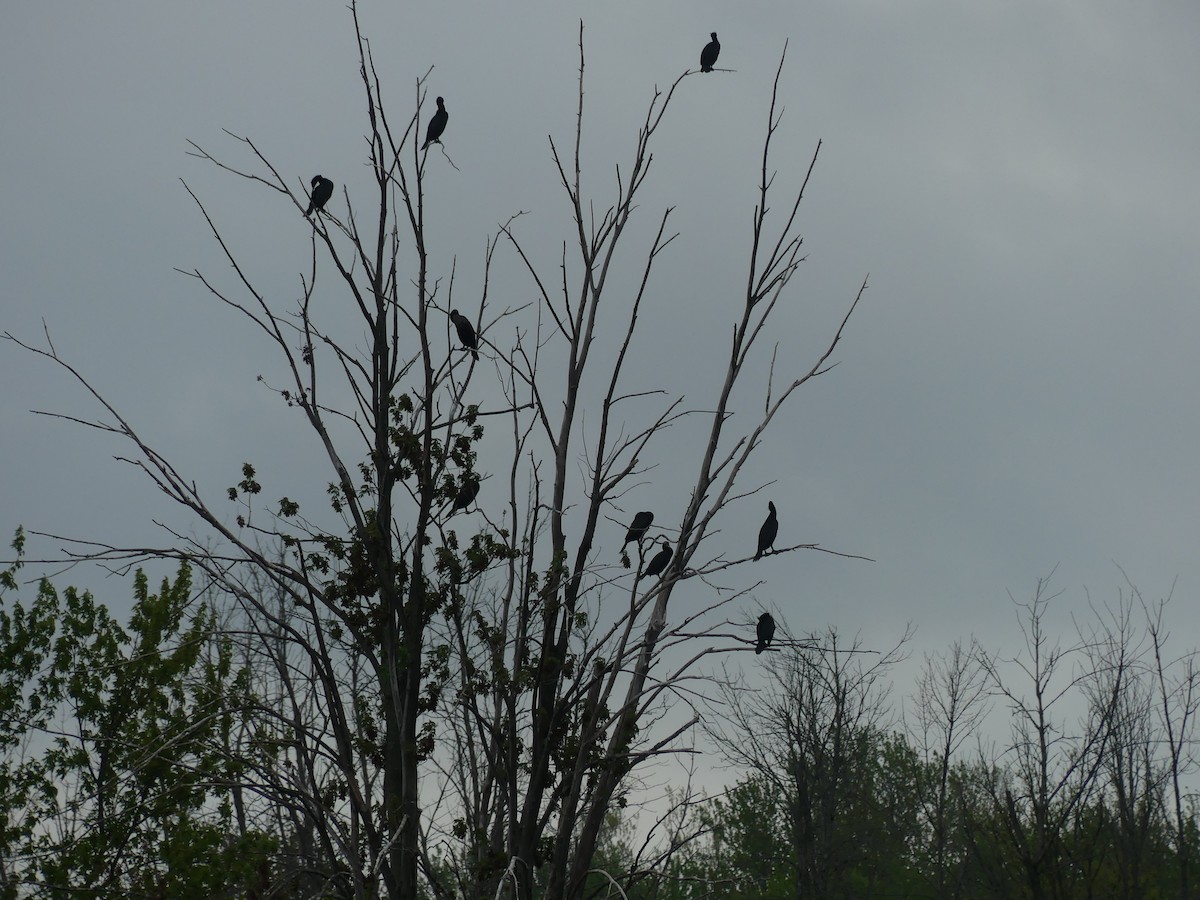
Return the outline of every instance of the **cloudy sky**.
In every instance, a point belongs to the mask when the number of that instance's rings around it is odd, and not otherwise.
[[[643,203],[643,231],[672,203],[681,235],[661,264],[638,372],[705,405],[737,306],[772,75],[788,38],[775,162],[781,187],[796,187],[819,140],[824,142],[801,216],[808,256],[775,323],[783,349],[803,368],[870,273],[870,286],[837,354],[841,365],[802,392],[778,424],[747,483],[776,482],[723,522],[723,537],[751,546],[769,496],[780,506],[781,543],[808,541],[875,559],[873,564],[798,553],[760,563],[755,601],[779,610],[795,632],[836,627],[883,647],[914,624],[916,656],[973,635],[1008,653],[1018,646],[1012,603],[1055,567],[1062,613],[1117,596],[1122,566],[1150,599],[1178,586],[1172,620],[1179,641],[1200,642],[1197,478],[1200,188],[1200,8],[1190,2],[862,0],[737,4],[693,2],[411,4],[366,0],[362,13],[392,104],[407,116],[423,73],[452,113],[444,144],[459,171],[430,155],[434,263],[444,274],[457,258],[464,297],[478,294],[479,259],[496,225],[522,209],[521,232],[552,268],[568,221],[546,141],[572,137],[579,17],[587,29],[586,177],[596,196],[609,198],[614,162],[626,160],[652,92],[694,65],[710,30],[720,33],[722,72],[685,79],[662,131]],[[341,2],[20,4],[7,11],[0,47],[4,215],[0,217],[0,330],[39,342],[44,320],[59,351],[86,373],[177,466],[217,492],[234,481],[241,461],[276,459],[279,484],[314,471],[317,494],[327,479],[295,418],[254,381],[275,363],[260,340],[174,268],[225,271],[181,178],[208,203],[264,285],[284,302],[295,294],[309,251],[307,226],[290,206],[187,155],[189,138],[234,163],[250,163],[222,129],[250,137],[300,189],[316,171],[365,196],[362,108],[350,18]],[[161,540],[151,521],[175,515],[162,497],[113,455],[125,449],[98,434],[28,413],[41,408],[90,417],[96,410],[60,370],[0,342],[0,525],[129,543]],[[700,456],[684,428],[665,443],[644,504],[669,521]],[[510,268],[495,289],[513,306],[533,299],[528,282]],[[80,572],[108,600],[126,598],[129,588]]]

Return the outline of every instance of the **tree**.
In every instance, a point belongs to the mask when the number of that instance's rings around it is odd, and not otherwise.
[[[1052,633],[1048,585],[1042,579],[1031,603],[1018,605],[1024,649],[1008,661],[956,641],[945,654],[928,656],[916,685],[915,714],[907,734],[887,733],[886,685],[863,691],[855,674],[873,671],[827,636],[819,641],[828,657],[822,665],[816,639],[787,640],[769,654],[767,688],[745,679],[728,684],[720,715],[711,716],[726,757],[746,770],[739,782],[703,807],[707,831],[672,863],[658,884],[664,900],[710,897],[766,898],[819,896],[1036,897],[1180,897],[1179,880],[1196,860],[1179,857],[1196,842],[1195,808],[1172,813],[1172,758],[1190,766],[1190,675],[1194,651],[1167,657],[1163,603],[1151,606],[1132,588],[1115,602],[1073,618],[1075,640],[1065,647]],[[1014,713],[1010,741],[991,753],[983,729],[989,691],[1000,691]],[[1145,630],[1134,621],[1138,602],[1146,614]],[[799,666],[790,653],[809,661]]]
[[[992,810],[972,823],[976,850],[988,844],[1002,846],[1019,867],[1031,898],[1078,896],[1094,869],[1101,838],[1088,812],[1101,797],[1102,777],[1123,693],[1133,664],[1134,649],[1127,636],[1127,615],[1119,609],[1112,613],[1111,627],[1103,629],[1079,627],[1078,640],[1065,649],[1048,628],[1047,611],[1053,599],[1047,578],[1041,578],[1029,603],[1018,604],[1025,653],[1009,661],[1014,676],[996,659],[979,650],[990,688],[1006,703],[1011,714],[1010,739],[1004,751],[1010,762],[1004,770],[983,760],[988,776],[984,782]],[[1082,704],[1083,711],[1074,725],[1067,725],[1065,710],[1073,702]]]
[[[469,307],[455,296],[455,272],[434,272],[426,220],[430,168],[443,148],[419,146],[426,80],[418,78],[412,112],[395,120],[352,3],[374,193],[364,205],[347,193],[308,220],[312,261],[296,308],[281,307],[259,288],[201,199],[188,188],[233,272],[232,287],[197,270],[186,273],[263,335],[279,364],[267,383],[303,418],[328,461],[330,514],[300,510],[297,490],[273,486],[270,467],[247,463],[227,495],[237,513],[227,512],[170,463],[52,347],[18,344],[68,369],[103,408],[105,419],[87,423],[132,444],[131,462],[209,530],[205,541],[176,534],[161,548],[81,547],[80,556],[104,560],[164,557],[187,560],[239,603],[247,622],[233,638],[246,659],[277,673],[261,697],[251,747],[275,757],[244,760],[245,786],[288,812],[312,877],[339,896],[495,896],[507,884],[518,898],[581,896],[612,809],[622,804],[635,768],[680,750],[697,717],[666,718],[669,702],[694,703],[686,687],[702,659],[721,647],[717,614],[741,595],[728,592],[682,613],[670,605],[676,588],[748,561],[710,547],[720,515],[747,492],[737,486],[773,421],[800,387],[826,370],[865,281],[825,348],[802,366],[771,358],[762,405],[745,428],[733,429],[734,393],[760,352],[765,326],[802,260],[796,214],[817,154],[777,218],[770,211],[777,189],[770,159],[778,118],[778,69],[769,106],[746,278],[717,395],[695,410],[670,397],[647,409],[657,392],[624,382],[643,306],[658,298],[653,279],[671,242],[669,207],[656,218],[629,296],[609,288],[652,163],[651,146],[688,71],[652,98],[610,202],[593,200],[582,188],[584,44],[580,30],[579,103],[571,153],[549,146],[573,225],[571,259],[563,247],[559,274],[542,273],[513,216],[488,243],[472,321],[481,361],[459,351],[449,333],[449,311]],[[598,560],[610,517],[626,520],[619,502],[638,484],[665,429],[687,416],[706,420],[689,501],[669,529],[675,551],[660,578],[613,571]],[[228,163],[194,144],[195,155],[265,190],[292,213],[305,213],[309,196],[247,137],[237,137],[249,167]],[[502,247],[515,254],[539,300],[533,309],[492,307],[493,260]],[[481,457],[485,426],[509,431],[507,452]],[[345,301],[337,318],[321,312],[329,272]],[[337,321],[350,307],[367,347]],[[601,599],[627,597],[616,612]],[[264,490],[280,499],[260,507]],[[601,337],[616,349],[600,355]]]
[[[711,836],[703,854],[693,857],[673,875],[685,889],[692,888],[685,896],[723,898],[785,898],[793,896],[795,883],[794,856],[788,838],[786,796],[780,794],[775,780],[752,770],[721,796],[715,797],[704,815]]]
[[[936,897],[954,897],[962,888],[964,854],[961,846],[955,846],[955,794],[953,787],[955,761],[964,745],[975,733],[987,714],[985,674],[979,655],[956,640],[945,654],[926,656],[923,669],[917,679],[915,703],[915,737],[921,756],[927,781],[923,792],[922,813],[927,826],[929,861],[933,876],[930,887]]]
[[[126,631],[92,595],[70,587],[61,594],[43,579],[31,604],[11,599],[24,541],[20,531],[14,543],[18,562],[0,575],[0,803],[5,818],[0,836],[0,887],[5,897],[28,896],[29,890],[97,896],[202,898],[242,894],[256,886],[271,848],[265,833],[239,822],[219,787],[234,778],[226,758],[215,749],[238,720],[237,686],[230,645],[215,638],[212,609],[193,601],[189,567],[181,566],[174,580],[165,579],[156,595],[140,569],[134,577],[134,605]]]
[[[1191,863],[1197,849],[1195,813],[1186,810],[1184,779],[1196,769],[1195,759],[1190,750],[1195,740],[1197,714],[1200,710],[1200,670],[1197,666],[1197,651],[1193,648],[1174,658],[1166,656],[1167,633],[1164,618],[1169,597],[1152,605],[1147,603],[1137,589],[1125,579],[1142,608],[1151,645],[1152,659],[1150,674],[1152,684],[1150,701],[1154,705],[1157,715],[1157,745],[1161,747],[1164,735],[1167,753],[1165,772],[1169,787],[1171,835],[1176,859],[1179,897],[1191,896]]]
[[[723,689],[723,709],[728,710],[728,725],[717,719],[711,730],[724,758],[749,772],[753,783],[774,796],[783,824],[793,881],[793,897],[862,896],[886,883],[897,889],[906,881],[903,849],[917,834],[917,759],[905,743],[889,735],[890,719],[887,698],[891,667],[900,659],[908,634],[890,651],[877,655],[855,643],[846,646],[835,629],[829,629],[818,642],[785,649],[767,664],[769,680],[764,688],[732,683]]]
[[[1091,702],[1103,709],[1118,677],[1124,682],[1111,709],[1111,729],[1104,755],[1102,776],[1107,790],[1106,805],[1112,814],[1102,816],[1100,822],[1113,846],[1118,896],[1125,898],[1143,897],[1150,893],[1151,879],[1161,867],[1154,864],[1153,858],[1159,849],[1155,845],[1163,833],[1163,797],[1167,769],[1161,763],[1154,717],[1154,686],[1140,660],[1141,647],[1134,643],[1129,615],[1133,606],[1122,598],[1121,611],[1113,623],[1117,630],[1109,631],[1105,656],[1119,664],[1103,670],[1096,682],[1100,689],[1092,694]],[[1122,674],[1120,663],[1122,654],[1131,660]]]

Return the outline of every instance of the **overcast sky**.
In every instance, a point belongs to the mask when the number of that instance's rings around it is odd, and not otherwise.
[[[422,73],[451,112],[444,144],[459,171],[431,153],[433,263],[445,274],[457,254],[463,297],[478,296],[479,258],[496,225],[522,209],[521,232],[552,268],[567,221],[546,135],[569,144],[573,124],[579,17],[586,21],[586,182],[607,199],[615,161],[626,161],[652,92],[695,64],[711,30],[720,33],[722,72],[686,79],[661,133],[638,227],[649,230],[670,203],[681,235],[661,264],[639,365],[646,379],[684,390],[696,406],[708,401],[742,288],[759,153],[775,67],[789,38],[775,160],[782,188],[797,186],[819,139],[824,142],[801,216],[808,256],[775,323],[782,343],[803,368],[870,273],[870,287],[836,354],[841,365],[802,392],[776,426],[747,483],[777,482],[730,514],[722,534],[750,551],[769,496],[780,507],[780,543],[806,541],[874,558],[873,564],[799,553],[758,563],[754,601],[779,610],[795,632],[835,627],[886,647],[912,622],[916,656],[972,635],[1011,654],[1019,643],[1009,593],[1022,600],[1056,564],[1061,614],[1117,596],[1121,565],[1152,600],[1178,582],[1171,622],[1181,643],[1200,643],[1197,444],[1200,194],[1200,6],[1188,1],[1133,4],[1112,0],[867,2],[414,4],[365,1],[362,14],[393,106],[407,116]],[[299,188],[318,172],[366,196],[363,111],[350,18],[341,2],[13,4],[0,35],[4,215],[0,216],[0,329],[36,343],[44,320],[60,352],[85,372],[178,467],[216,491],[233,482],[242,460],[276,460],[278,484],[311,472],[317,496],[328,477],[298,422],[254,378],[277,370],[263,342],[173,268],[225,271],[180,178],[204,198],[261,280],[283,300],[295,295],[309,249],[307,227],[292,207],[187,155],[189,138],[235,163],[250,163],[222,128],[250,137]],[[0,531],[25,528],[118,542],[161,541],[151,521],[176,515],[144,478],[111,458],[125,447],[29,409],[95,416],[95,409],[62,373],[7,343],[0,350]],[[675,523],[700,456],[686,428],[662,446],[648,506]],[[106,601],[122,602],[130,586],[78,571]],[[532,300],[529,284],[508,268],[504,304]]]

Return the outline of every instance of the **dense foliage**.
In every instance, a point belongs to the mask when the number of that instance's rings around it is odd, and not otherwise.
[[[899,730],[887,679],[898,652],[864,658],[835,634],[787,643],[769,660],[766,684],[726,683],[728,705],[712,735],[718,749],[746,774],[712,799],[672,809],[677,820],[666,846],[640,843],[636,821],[611,809],[585,886],[589,895],[667,900],[891,897],[1138,898],[1186,896],[1200,845],[1200,814],[1182,786],[1177,818],[1175,783],[1190,773],[1192,656],[1164,657],[1161,605],[1148,614],[1146,632],[1113,634],[1092,669],[1077,665],[1061,691],[1043,671],[1046,659],[1062,661],[1056,644],[1041,646],[1042,669],[1025,665],[1032,690],[1024,693],[987,657],[956,652],[929,659],[915,702],[921,727]],[[143,571],[133,575],[133,609],[123,626],[91,594],[41,581],[31,602],[17,599],[22,535],[13,542],[19,561],[0,574],[0,878],[0,896],[164,897],[297,897],[337,895],[337,887],[276,877],[292,869],[298,845],[312,841],[294,819],[246,792],[249,766],[292,768],[285,751],[257,725],[265,697],[234,658],[211,604],[197,599],[186,564],[154,594]],[[983,718],[971,713],[1002,687],[1018,700],[1012,744],[988,752],[976,732]],[[1039,686],[1058,703],[1074,691],[1087,701],[1070,729],[1052,715],[1053,703],[1022,727],[1021,717],[1036,707]],[[465,832],[459,848],[444,847],[437,859],[442,881],[461,879],[475,866]],[[1111,683],[1121,668],[1116,702],[1091,687]],[[1024,625],[1041,626],[1046,606],[1033,604]],[[1042,753],[1032,779],[1023,752]],[[1088,743],[1097,726],[1104,740]]]
[[[61,593],[43,578],[30,602],[14,598],[24,537],[19,531],[13,545],[19,561],[0,574],[0,861],[0,897],[27,896],[35,886],[48,895],[94,897],[240,897],[263,877],[277,842],[247,821],[228,749],[242,723],[247,687],[233,660],[230,644],[217,638],[213,610],[192,598],[191,572],[186,564],[154,594],[141,570],[134,576],[132,612],[124,628],[92,594],[70,587]]]

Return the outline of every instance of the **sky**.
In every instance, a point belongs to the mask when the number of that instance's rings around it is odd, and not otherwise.
[[[1175,592],[1168,623],[1181,647],[1200,644],[1197,443],[1200,193],[1199,6],[1183,3],[818,0],[806,4],[677,2],[410,4],[367,1],[361,11],[391,102],[407,116],[423,74],[451,112],[444,144],[457,169],[438,163],[429,180],[434,263],[444,275],[456,263],[464,300],[476,296],[488,236],[519,210],[522,235],[551,268],[569,222],[546,136],[569,146],[574,120],[580,18],[586,43],[585,182],[600,199],[611,196],[613,163],[626,160],[653,91],[695,65],[711,30],[721,35],[720,73],[686,78],[663,126],[633,239],[643,239],[669,204],[680,235],[659,270],[634,376],[706,403],[739,301],[772,78],[787,39],[774,163],[782,189],[797,187],[819,140],[823,143],[800,216],[807,256],[773,325],[798,369],[807,367],[869,274],[869,287],[836,353],[837,368],[804,388],[775,425],[744,486],[770,485],[729,512],[721,534],[750,552],[769,497],[779,506],[780,542],[812,542],[874,562],[803,553],[769,558],[744,577],[764,580],[747,603],[747,622],[766,606],[798,634],[833,628],[885,649],[913,625],[912,660],[972,637],[1008,656],[1020,648],[1014,605],[1054,571],[1055,622],[1069,634],[1070,614],[1116,598],[1127,574],[1150,600]],[[328,477],[299,423],[255,379],[274,370],[262,341],[176,269],[227,272],[181,179],[200,195],[274,297],[295,296],[310,246],[304,220],[274,196],[188,155],[190,140],[235,164],[251,162],[227,130],[251,138],[300,189],[319,171],[350,192],[367,191],[361,100],[350,16],[341,2],[21,4],[8,11],[0,39],[0,168],[7,184],[0,226],[0,329],[37,344],[44,334],[183,471],[219,494],[245,460],[270,461],[273,483],[309,482],[318,497]],[[131,544],[162,542],[154,521],[183,522],[107,436],[29,412],[39,408],[92,419],[98,411],[64,373],[8,343],[0,343],[0,526]],[[669,521],[700,459],[694,433],[683,427],[665,437],[641,503]],[[493,287],[513,306],[533,299],[529,283],[505,262]],[[95,570],[70,575],[116,605],[130,593]],[[32,541],[31,556],[52,555],[59,543]],[[747,412],[762,381],[738,397]]]

